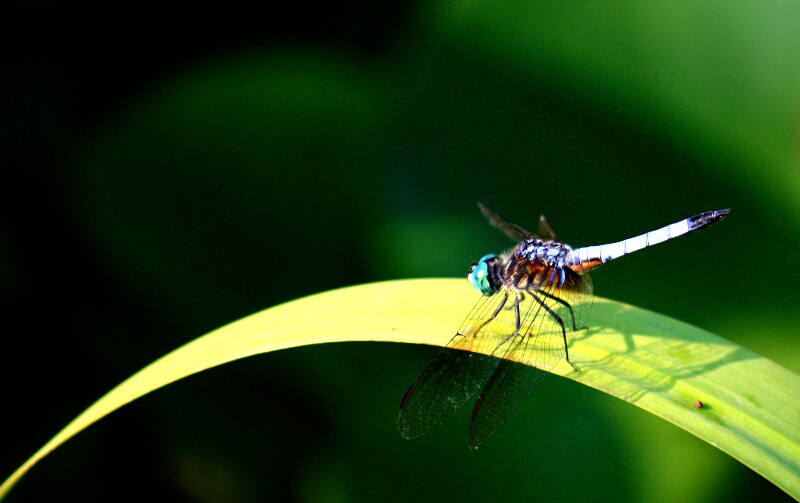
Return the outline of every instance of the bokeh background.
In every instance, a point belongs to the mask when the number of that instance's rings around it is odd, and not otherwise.
[[[800,5],[796,2],[628,1],[604,2],[351,2],[333,4],[260,6],[231,2],[200,13],[197,7],[150,3],[73,7],[38,1],[17,6],[5,19],[20,30],[4,47],[0,149],[5,174],[0,250],[0,286],[4,316],[2,478],[97,398],[154,359],[212,329],[272,305],[328,289],[371,281],[428,276],[463,276],[472,260],[514,244],[486,224],[475,205],[480,199],[513,221],[531,227],[544,212],[562,239],[577,246],[620,240],[707,210],[732,207],[731,217],[711,229],[627,257],[594,272],[595,294],[668,314],[745,345],[794,370],[800,369],[797,252],[800,245]],[[635,407],[560,377],[551,377],[477,453],[465,449],[467,410],[437,432],[409,443],[395,432],[394,417],[401,394],[437,349],[396,344],[352,343],[309,347],[249,358],[177,382],[118,411],[58,449],[20,482],[9,501],[100,501],[160,498],[185,502],[321,501],[785,501],[789,497],[724,453]]]

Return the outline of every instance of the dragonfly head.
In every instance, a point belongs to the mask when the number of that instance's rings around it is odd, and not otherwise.
[[[473,287],[482,294],[488,296],[494,294],[495,290],[490,279],[489,269],[490,263],[495,261],[498,255],[490,254],[481,258],[477,263],[473,264],[470,273],[468,274],[468,278]]]

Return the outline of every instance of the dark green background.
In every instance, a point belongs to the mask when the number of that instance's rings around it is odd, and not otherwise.
[[[477,2],[348,3],[324,6],[219,4],[196,21],[164,14],[182,13],[177,5],[145,4],[75,8],[33,3],[6,17],[22,34],[5,46],[0,147],[5,173],[0,279],[5,325],[2,371],[5,427],[0,444],[0,471],[5,477],[96,398],[153,360],[214,328],[277,303],[332,288],[379,280],[427,276],[463,276],[472,260],[513,245],[484,222],[475,204],[479,199],[525,227],[545,213],[561,238],[576,247],[620,240],[707,210],[733,207],[731,217],[714,228],[624,258],[593,273],[596,294],[657,311],[708,329],[794,369],[800,368],[797,255],[800,232],[800,4],[793,2]],[[295,349],[236,362],[170,385],[101,421],[45,459],[14,489],[10,501],[150,500],[155,494],[170,501],[683,501],[788,500],[785,494],[720,451],[640,409],[565,379],[551,377],[478,452],[466,450],[467,410],[439,431],[409,443],[395,432],[394,417],[402,392],[437,349],[405,345],[348,343]]]

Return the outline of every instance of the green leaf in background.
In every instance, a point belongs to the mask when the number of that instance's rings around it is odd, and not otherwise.
[[[763,357],[722,338],[661,315],[603,299],[596,299],[588,333],[579,337],[571,347],[571,357],[581,370],[578,374],[561,364],[555,372],[631,402],[689,431],[746,464],[796,498],[800,497],[800,404],[796,399],[800,391],[800,376]],[[341,341],[385,341],[444,345],[477,295],[460,279],[428,279],[373,283],[321,293],[271,308],[223,327],[185,345],[138,372],[95,403],[46,444],[0,486],[0,498],[5,497],[13,486],[31,467],[58,446],[105,415],[150,392],[186,376],[246,356],[298,346]],[[387,411],[387,421],[392,422],[394,411]]]

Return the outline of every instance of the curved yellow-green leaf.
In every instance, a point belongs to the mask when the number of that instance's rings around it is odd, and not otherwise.
[[[633,403],[685,429],[735,457],[798,499],[800,494],[800,376],[763,357],[722,338],[664,316],[604,299],[596,299],[588,332],[580,333],[570,349],[571,358],[581,371],[576,373],[563,364],[554,371]],[[343,341],[387,341],[445,345],[478,296],[462,279],[423,279],[368,284],[326,292],[276,306],[230,324],[186,344],[138,372],[96,402],[46,444],[0,486],[0,500],[31,467],[58,446],[100,418],[143,395],[186,376],[242,357],[296,346]]]

